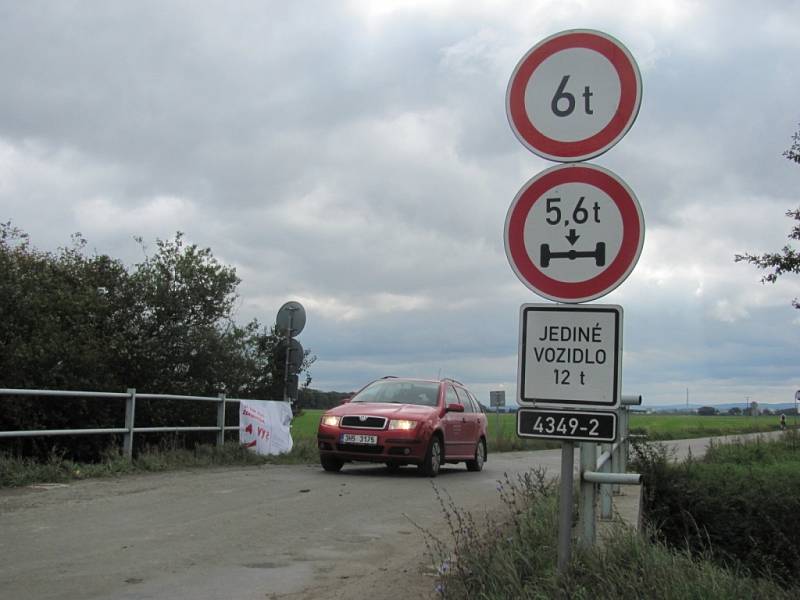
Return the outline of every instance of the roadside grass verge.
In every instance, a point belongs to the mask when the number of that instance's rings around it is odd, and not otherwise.
[[[796,432],[788,431],[777,439],[736,440],[730,443],[711,445],[702,459],[675,464],[662,449],[648,445],[635,447],[635,458],[630,467],[643,475],[645,490],[643,507],[645,516],[656,528],[656,535],[671,547],[687,549],[695,555],[707,557],[720,565],[731,565],[741,570],[787,582],[793,581],[800,563],[800,441]]]
[[[226,442],[221,448],[208,444],[198,445],[192,449],[177,447],[174,441],[146,446],[136,453],[132,461],[128,461],[118,449],[108,449],[98,463],[85,463],[72,461],[53,451],[45,462],[39,462],[32,459],[0,454],[0,487],[16,487],[40,483],[59,483],[97,477],[113,477],[126,474],[221,466],[244,466],[268,464],[306,464],[318,459],[316,444],[307,440],[295,440],[292,452],[274,456],[260,456],[243,447],[237,442]]]
[[[455,506],[451,499],[437,490],[447,526],[447,533],[443,538],[424,531],[428,553],[435,571],[435,589],[440,598],[493,600],[558,598],[567,600],[626,599],[682,600],[686,598],[719,599],[761,599],[780,600],[800,597],[800,588],[787,588],[768,578],[753,579],[744,572],[723,568],[685,550],[672,549],[662,542],[654,542],[623,527],[617,528],[603,544],[587,549],[575,547],[568,570],[563,575],[557,572],[557,488],[553,481],[546,481],[543,471],[533,470],[516,481],[498,481],[498,491],[503,501],[502,513],[478,519]]]
[[[239,447],[236,442],[227,442],[221,450],[210,444],[199,445],[192,449],[183,448],[172,438],[142,447],[131,464],[125,460],[117,449],[108,449],[98,463],[79,463],[67,459],[55,449],[45,461],[37,461],[0,454],[0,487],[18,486],[46,482],[61,482],[92,477],[117,476],[122,474],[209,466],[275,464],[312,464],[320,461],[316,443],[316,431],[323,409],[306,409],[294,419],[292,426],[294,447],[291,453],[279,456],[261,457]],[[776,417],[707,417],[684,415],[632,415],[632,430],[647,434],[649,440],[662,440],[774,430],[776,426]],[[489,430],[488,455],[501,452],[551,449],[560,448],[560,442],[519,438],[516,433],[516,416],[512,414],[492,414],[487,414]]]

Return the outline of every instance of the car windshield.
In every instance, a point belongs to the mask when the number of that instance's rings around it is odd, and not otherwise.
[[[391,380],[381,380],[372,383],[352,398],[351,402],[391,403],[420,405],[425,406],[437,406],[439,384],[431,382],[415,382]]]

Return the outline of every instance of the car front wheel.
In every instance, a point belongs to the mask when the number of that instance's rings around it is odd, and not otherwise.
[[[466,462],[467,470],[476,472],[481,471],[484,465],[486,458],[486,449],[485,442],[482,438],[477,445],[474,459]]]
[[[343,465],[343,461],[335,456],[326,455],[322,454],[324,455],[320,455],[320,459],[321,465],[325,471],[332,472],[336,472],[340,471]]]
[[[435,477],[438,475],[442,460],[442,446],[440,438],[438,436],[434,435],[431,440],[423,462],[420,466],[420,470],[424,476]]]

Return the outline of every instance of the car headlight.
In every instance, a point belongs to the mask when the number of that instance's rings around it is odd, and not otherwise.
[[[418,422],[413,420],[399,419],[391,419],[389,425],[389,430],[411,430],[415,428]]]
[[[323,425],[335,427],[339,425],[340,417],[327,415],[322,417],[321,422]]]

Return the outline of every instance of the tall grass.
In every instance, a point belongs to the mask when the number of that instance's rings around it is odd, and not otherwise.
[[[575,548],[568,570],[562,574],[557,571],[557,491],[553,482],[546,480],[542,471],[534,470],[514,481],[506,477],[497,484],[504,508],[500,515],[487,515],[479,519],[455,506],[452,499],[438,491],[443,514],[448,527],[446,536],[440,537],[427,532],[428,554],[432,558],[436,575],[435,589],[440,598],[493,600],[562,598],[566,600],[625,599],[683,600],[687,598],[706,599],[786,599],[799,597],[800,588],[783,588],[770,579],[749,579],[746,574],[719,567],[685,551],[674,550],[659,542],[652,542],[621,526],[612,532],[603,544],[589,548]]]

